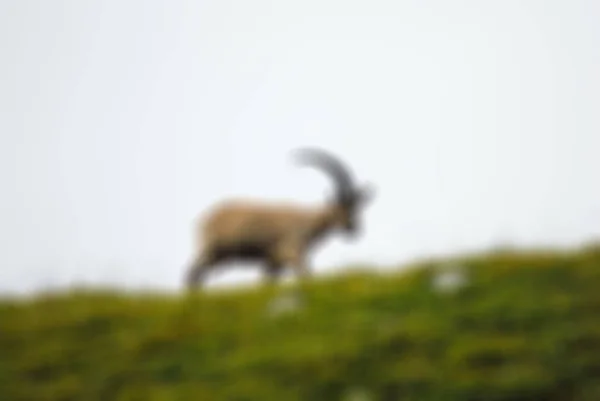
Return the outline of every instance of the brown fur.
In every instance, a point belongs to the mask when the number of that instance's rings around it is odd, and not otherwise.
[[[196,238],[198,252],[192,265],[186,275],[186,286],[192,287],[203,281],[208,273],[219,264],[231,261],[261,261],[269,282],[275,281],[287,264],[293,268],[300,279],[305,279],[311,276],[306,259],[313,246],[337,229],[353,235],[357,232],[356,214],[371,195],[366,189],[356,190],[352,197],[343,202],[334,201],[322,206],[311,207],[288,203],[269,203],[253,200],[229,200],[219,203],[198,222]]]

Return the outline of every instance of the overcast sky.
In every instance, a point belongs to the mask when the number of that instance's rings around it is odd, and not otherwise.
[[[354,243],[337,236],[320,247],[312,259],[316,273],[328,273],[345,264],[366,261],[384,266],[434,254],[486,248],[503,242],[520,245],[575,244],[600,234],[600,188],[598,184],[600,137],[600,3],[596,0],[498,0],[318,1],[211,0],[68,1],[4,0],[0,3],[0,186],[0,291],[20,291],[78,283],[178,289],[192,250],[192,224],[197,215],[221,198],[235,196],[320,203],[331,185],[323,175],[293,165],[289,153],[298,146],[315,145],[327,148],[349,161],[360,180],[375,184],[378,196],[364,215],[365,235]],[[259,270],[231,269],[212,283],[254,282]]]

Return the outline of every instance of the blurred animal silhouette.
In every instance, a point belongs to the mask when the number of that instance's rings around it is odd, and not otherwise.
[[[297,161],[318,168],[329,176],[335,185],[334,195],[324,205],[312,206],[304,206],[287,203],[269,203],[264,201],[233,199],[225,200],[214,206],[197,226],[197,252],[191,265],[185,276],[185,285],[190,289],[201,285],[209,272],[227,262],[236,261],[260,261],[268,284],[275,283],[285,267],[292,267],[296,276],[304,284],[311,274],[307,259],[309,253],[314,246],[335,231],[340,231],[353,238],[360,232],[359,215],[363,209],[373,198],[374,192],[372,185],[356,186],[349,170],[337,157],[324,150],[312,148],[296,150]]]

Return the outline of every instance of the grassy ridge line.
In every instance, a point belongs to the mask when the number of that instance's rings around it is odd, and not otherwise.
[[[17,400],[348,400],[360,391],[368,400],[600,400],[600,247],[589,247],[566,251],[539,250],[475,254],[415,263],[401,273],[371,274],[366,270],[317,280],[310,288],[309,301],[296,311],[274,316],[271,312],[274,299],[259,288],[193,297],[99,291],[62,293],[0,302],[0,400]],[[459,266],[467,285],[456,291],[437,291],[434,285],[441,269]]]

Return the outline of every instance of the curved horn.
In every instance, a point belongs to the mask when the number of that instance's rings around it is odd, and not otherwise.
[[[354,194],[354,183],[349,169],[345,166],[343,162],[332,154],[321,149],[311,148],[304,148],[296,151],[297,160],[320,168],[331,177],[332,177],[336,185],[338,200],[343,201],[351,198]]]

